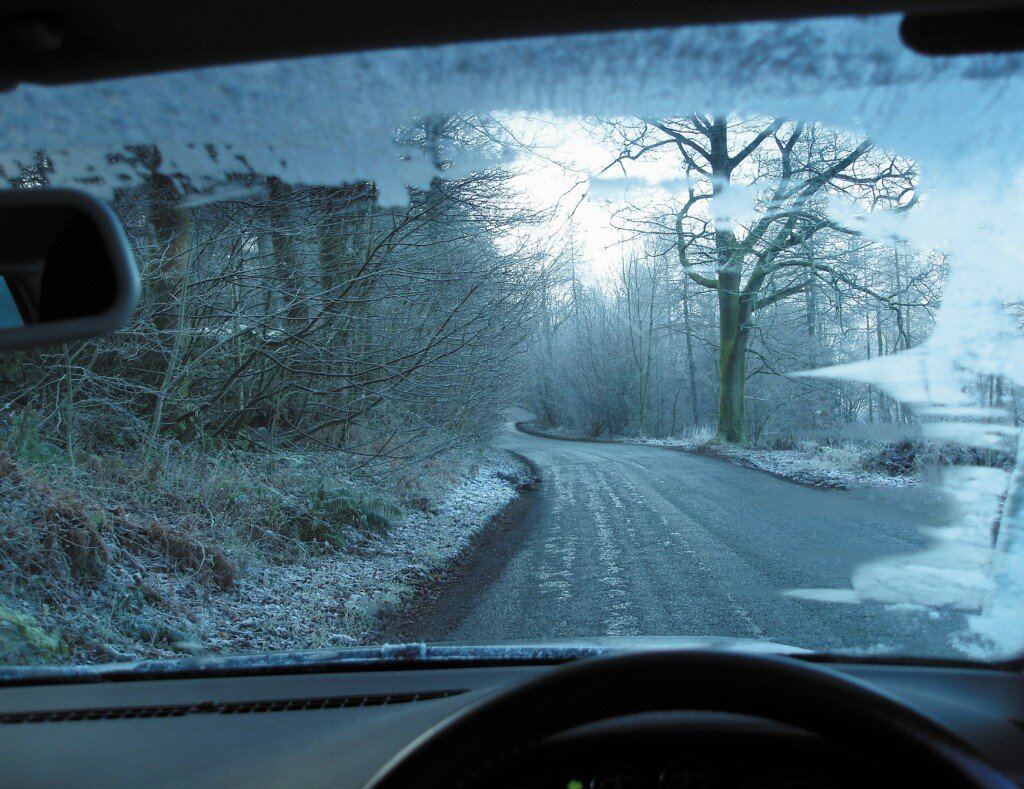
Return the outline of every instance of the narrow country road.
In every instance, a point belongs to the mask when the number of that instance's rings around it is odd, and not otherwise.
[[[923,654],[951,653],[950,635],[963,627],[963,616],[901,606],[823,602],[787,597],[783,592],[797,587],[849,587],[851,570],[865,560],[921,549],[925,541],[917,528],[935,520],[924,516],[920,496],[909,490],[833,491],[812,489],[719,460],[650,447],[561,441],[517,433],[510,422],[497,444],[520,454],[538,466],[542,481],[524,518],[517,544],[499,565],[468,573],[439,597],[407,635],[428,641],[487,642],[563,637],[653,635],[727,636],[763,639],[806,648],[855,652],[896,651]]]

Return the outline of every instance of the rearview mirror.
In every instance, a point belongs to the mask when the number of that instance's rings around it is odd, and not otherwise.
[[[9,350],[102,336],[122,327],[131,317],[139,298],[139,278],[132,254],[120,225],[108,207],[86,193],[64,189],[30,188],[0,191],[0,350]]]

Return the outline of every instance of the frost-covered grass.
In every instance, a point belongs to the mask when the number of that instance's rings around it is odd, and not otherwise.
[[[309,559],[284,566],[256,567],[240,579],[232,591],[214,595],[200,612],[199,634],[208,651],[243,652],[349,645],[371,639],[380,616],[395,610],[421,586],[433,582],[441,571],[462,553],[472,537],[517,495],[517,488],[530,479],[529,469],[519,460],[497,451],[488,454],[470,475],[446,491],[429,511],[415,512],[399,521],[386,538],[364,536],[345,554]]]
[[[705,445],[713,454],[801,483],[819,487],[840,488],[875,486],[901,487],[916,484],[919,478],[916,473],[892,475],[865,469],[865,457],[872,451],[852,445],[820,445],[810,442],[801,442],[796,449],[764,449],[740,447],[719,444]]]
[[[379,614],[399,605],[464,549],[472,535],[512,498],[530,473],[520,461],[496,451],[435,458],[374,478],[354,476],[339,453],[179,452],[156,458],[148,468],[132,455],[90,458],[72,468],[50,456],[36,460],[0,452],[0,658],[5,662],[91,662],[212,652],[307,648],[357,642],[371,633]]]
[[[850,443],[834,445],[803,441],[788,449],[764,447],[743,447],[715,441],[713,432],[706,430],[684,438],[639,441],[639,443],[677,447],[714,456],[811,486],[831,488],[847,488],[867,486],[899,487],[916,484],[919,478],[918,469],[908,469],[906,473],[889,474],[871,469],[873,459],[882,451],[881,447],[860,446]]]
[[[916,453],[908,459],[899,451],[899,445],[842,443],[838,444],[823,444],[812,441],[769,442],[764,446],[744,447],[718,442],[713,427],[703,425],[684,436],[662,439],[634,439],[634,443],[675,447],[711,454],[809,485],[844,488],[868,485],[897,486],[914,485],[918,480],[923,463]]]
[[[704,454],[757,469],[807,485],[830,488],[846,488],[868,486],[902,487],[917,484],[923,467],[923,452],[917,451],[908,462],[891,446],[882,444],[860,445],[851,443],[839,444],[819,444],[811,441],[785,442],[789,448],[767,447],[746,447],[717,442],[714,427],[701,426],[686,434],[659,438],[615,437],[603,439],[593,439],[561,429],[536,431],[546,435],[574,440],[598,440],[647,446],[657,446]],[[932,451],[933,460],[940,459],[938,451]],[[901,462],[893,462],[894,455]]]
[[[679,434],[671,437],[653,438],[631,439],[636,443],[659,446],[667,446],[685,448],[694,448],[708,444],[715,440],[716,434],[714,427],[707,425],[695,427],[686,434]]]

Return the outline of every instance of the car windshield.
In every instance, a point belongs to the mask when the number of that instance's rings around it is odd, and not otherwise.
[[[901,44],[896,15],[702,26],[379,51],[211,68],[65,86],[18,85],[0,96],[0,175],[7,189],[76,187],[107,201],[124,227],[143,280],[142,304],[126,328],[101,339],[5,355],[0,376],[0,662],[78,664],[411,642],[538,643],[617,637],[863,655],[1009,660],[1024,651],[1024,487],[1016,437],[1024,408],[1023,154],[1024,60],[1019,54],[923,56]]]

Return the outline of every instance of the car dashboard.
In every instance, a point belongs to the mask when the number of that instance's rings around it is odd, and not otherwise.
[[[512,664],[368,665],[319,673],[314,669],[235,676],[105,679],[64,684],[18,684],[0,688],[0,755],[4,785],[91,786],[363,786],[393,757],[443,719],[486,695],[557,669],[524,661]],[[837,744],[772,721],[723,713],[669,711],[604,720],[557,735],[511,763],[499,782],[509,786],[612,789],[655,787],[780,789],[784,787],[842,787],[878,783],[880,767],[862,763]],[[889,693],[958,735],[1018,784],[1024,783],[1024,679],[1015,671],[957,667],[836,663],[831,668]],[[452,763],[452,786],[461,778],[458,763]]]

